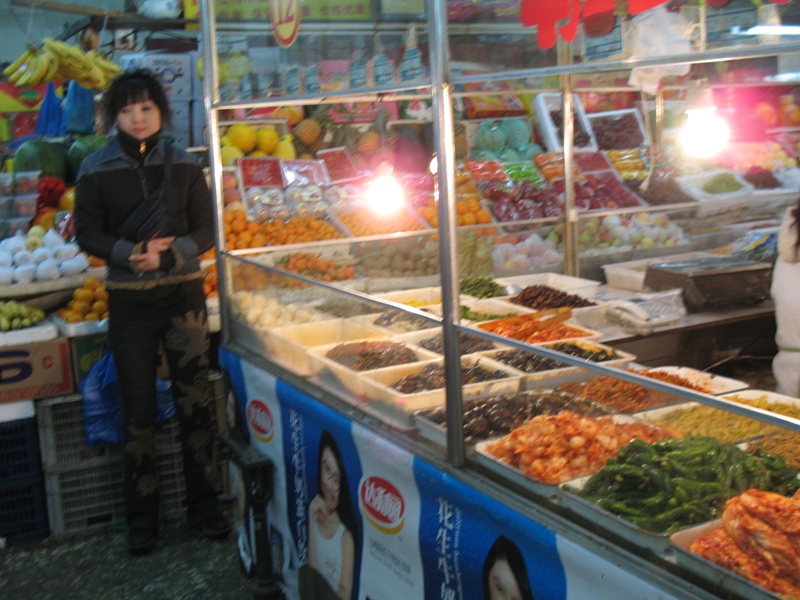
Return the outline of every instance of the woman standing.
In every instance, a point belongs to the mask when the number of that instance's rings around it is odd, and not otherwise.
[[[800,398],[800,312],[797,307],[800,302],[800,200],[785,212],[778,235],[778,256],[773,273],[771,293],[775,303],[775,313],[777,326],[776,341],[779,351],[773,361],[773,371],[777,384],[777,392]]]
[[[350,600],[353,587],[355,556],[354,532],[355,525],[347,480],[338,446],[330,432],[323,431],[320,441],[318,456],[318,493],[309,505],[309,532],[308,565],[323,577],[339,600]]]
[[[102,97],[101,112],[105,124],[117,126],[117,134],[108,144],[83,160],[77,183],[74,216],[77,241],[83,250],[108,261],[106,288],[109,294],[109,338],[123,399],[124,482],[129,550],[138,555],[154,549],[158,531],[158,500],[153,437],[156,412],[156,374],[160,345],[168,361],[180,431],[187,495],[187,515],[191,524],[200,527],[204,534],[213,538],[226,537],[231,527],[217,505],[218,487],[212,464],[212,432],[210,424],[209,341],[206,307],[198,256],[214,244],[212,203],[201,168],[190,154],[174,148],[161,139],[162,124],[169,124],[170,111],[165,92],[156,78],[147,70],[137,70],[120,75]]]

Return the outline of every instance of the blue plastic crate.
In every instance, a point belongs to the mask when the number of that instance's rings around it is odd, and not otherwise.
[[[36,420],[33,417],[0,423],[0,481],[22,478],[37,478],[41,479],[42,475]]]
[[[19,478],[8,480],[0,480],[0,537],[5,538],[6,546],[16,546],[41,541],[49,536],[47,505],[43,478],[41,476],[32,478]]]

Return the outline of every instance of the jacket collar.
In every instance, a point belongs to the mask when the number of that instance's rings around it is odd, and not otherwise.
[[[123,160],[133,166],[137,165],[136,159],[123,150],[119,142],[119,138],[115,136],[109,143],[99,150],[98,164],[102,164],[110,161]],[[166,144],[165,140],[161,137],[151,151],[145,156],[145,165],[156,164],[160,164],[164,162],[165,156],[165,148]]]

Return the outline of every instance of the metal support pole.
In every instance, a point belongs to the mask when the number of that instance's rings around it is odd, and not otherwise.
[[[568,73],[560,76],[560,85],[563,96],[563,139],[562,143],[564,166],[564,212],[565,224],[563,249],[564,255],[564,273],[571,276],[579,276],[577,231],[578,217],[578,212],[575,207],[574,166],[574,130],[572,84],[572,77]],[[571,46],[568,42],[559,41],[558,51],[559,65],[571,64]]]
[[[454,326],[459,323],[459,272],[455,208],[455,171],[454,124],[452,91],[449,79],[448,45],[446,36],[444,3],[429,0],[427,4],[430,24],[430,45],[443,51],[431,54],[432,103],[434,123],[434,139],[437,152],[437,171],[436,176],[438,196],[439,233],[443,319],[443,343],[445,362],[445,405],[447,417],[447,452],[450,463],[459,468],[465,464],[463,432],[461,373],[458,333]]]

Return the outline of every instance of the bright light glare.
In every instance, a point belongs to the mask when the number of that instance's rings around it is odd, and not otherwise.
[[[705,109],[691,110],[687,111],[688,119],[686,124],[680,133],[680,140],[686,153],[699,158],[708,158],[717,154],[728,142],[730,135],[730,129],[727,123],[715,113],[714,107]]]
[[[365,195],[366,205],[372,212],[382,215],[390,215],[399,211],[404,204],[404,200],[403,189],[395,177],[390,174],[378,175],[368,183]]]
[[[436,175],[438,171],[438,161],[437,156],[434,155],[430,162],[429,166],[429,170],[431,174]]]

